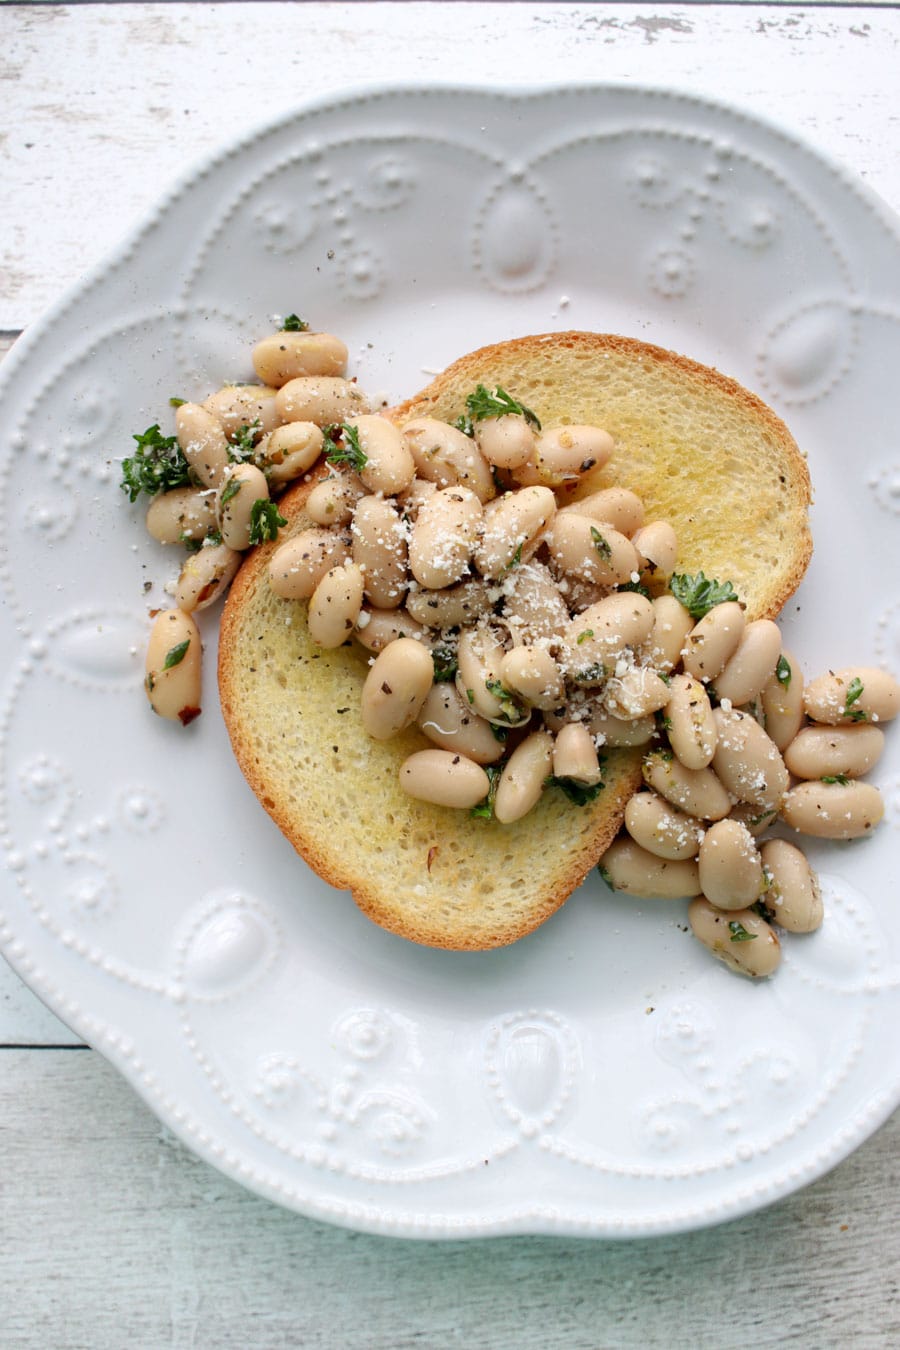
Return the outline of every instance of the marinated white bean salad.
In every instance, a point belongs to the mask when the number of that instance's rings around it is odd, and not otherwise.
[[[862,779],[881,757],[884,724],[900,711],[900,684],[884,670],[860,666],[826,673],[808,685],[771,619],[749,620],[730,582],[678,573],[676,533],[665,520],[646,520],[643,502],[624,487],[611,487],[573,499],[583,475],[604,465],[616,447],[606,429],[583,425],[548,427],[504,389],[475,388],[456,424],[421,416],[400,426],[378,413],[346,373],[346,345],[290,316],[281,330],[256,344],[252,359],[260,384],[225,386],[202,403],[176,401],[174,436],[151,426],[123,466],[123,486],[132,501],[149,492],[148,532],[162,544],[183,543],[189,551],[174,588],[176,607],[156,613],[147,650],[145,691],[155,712],[186,724],[200,713],[200,634],[192,615],[224,594],[247,548],[279,537],[278,493],[315,469],[305,508],[312,523],[273,550],[267,571],[272,590],[285,600],[308,601],[309,636],[324,649],[355,641],[368,659],[359,699],[362,725],[378,741],[416,725],[428,745],[404,759],[400,784],[414,798],[508,824],[529,813],[545,791],[564,791],[576,810],[602,793],[605,750],[643,746],[643,787],[627,804],[622,832],[602,858],[599,871],[610,886],[633,897],[689,899],[689,925],[699,940],[731,969],[752,977],[769,976],[781,960],[778,931],[810,933],[824,917],[818,882],[800,848],[783,837],[763,838],[775,824],[812,837],[847,840],[870,833],[885,811],[879,790]]]

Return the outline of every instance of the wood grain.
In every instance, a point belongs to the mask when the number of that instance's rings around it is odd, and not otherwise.
[[[900,1343],[897,1267],[892,1258],[900,1239],[900,1212],[883,1198],[900,1184],[900,1118],[896,1118],[831,1175],[769,1210],[706,1232],[627,1243],[521,1238],[447,1243],[406,1241],[355,1234],[303,1219],[251,1195],[195,1159],[162,1127],[105,1062],[91,1051],[8,1051],[0,1057],[0,1111],[4,1142],[3,1204],[0,1208],[0,1297],[3,1350],[192,1347],[405,1350],[450,1346],[574,1350],[591,1347],[875,1347]]]

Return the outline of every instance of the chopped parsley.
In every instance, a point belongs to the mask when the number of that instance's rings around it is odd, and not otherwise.
[[[594,630],[589,627],[578,634],[576,641],[578,645],[582,644],[586,640],[594,636]]]
[[[494,814],[494,802],[501,772],[498,766],[485,766],[485,771],[489,779],[490,786],[485,798],[471,809],[469,815],[473,818],[492,819]]]
[[[731,920],[728,924],[732,942],[741,942],[755,940],[758,935],[749,933],[743,925],[738,920]]]
[[[445,645],[438,645],[432,651],[432,656],[435,682],[448,682],[454,679],[457,671],[457,665],[456,654],[452,647]]]
[[[864,709],[854,706],[860,698],[864,691],[864,686],[859,677],[854,677],[848,685],[843,712],[852,722],[867,721],[867,715]]]
[[[630,581],[620,584],[615,588],[617,593],[623,593],[630,592],[639,594],[649,599],[651,598],[649,589],[642,582],[636,582]]]
[[[255,501],[251,509],[249,538],[251,544],[256,544],[277,539],[279,527],[287,524],[287,520],[279,514],[277,504],[269,499],[262,498]]]
[[[730,581],[720,583],[716,580],[706,578],[702,570],[694,576],[687,574],[675,574],[671,577],[669,588],[672,594],[695,619],[700,619],[718,604],[731,601],[738,601],[738,597]]]
[[[220,498],[220,506],[224,507],[230,501],[240,492],[243,486],[243,482],[235,477],[231,477],[223,489]]]
[[[295,313],[291,313],[284,318],[280,331],[290,332],[295,331],[309,331],[309,323],[301,318]]]
[[[567,777],[550,776],[545,781],[545,786],[554,786],[559,788],[570,801],[579,806],[584,806],[594,801],[606,785],[600,781],[592,785],[587,785]]]
[[[470,438],[474,436],[474,427],[472,418],[466,415],[462,414],[455,419],[450,425],[457,429]]]
[[[137,448],[134,455],[123,460],[121,489],[127,493],[132,504],[143,491],[152,496],[177,487],[189,485],[192,481],[188,463],[175,436],[162,436],[158,423],[154,424],[143,433],[133,435]]]
[[[482,384],[478,384],[475,391],[467,397],[466,404],[469,415],[473,421],[477,421],[509,415],[522,415],[528,424],[537,430],[541,430],[541,424],[535,413],[498,386],[491,391]]]
[[[790,687],[792,676],[792,670],[790,664],[782,653],[779,657],[775,669],[775,675],[778,682],[786,689]]]
[[[522,553],[523,545],[521,542],[516,549],[510,561],[505,565],[503,570],[510,570],[514,569],[520,565],[522,558]]]
[[[168,670],[180,664],[183,660],[189,648],[191,639],[189,638],[170,649],[167,653],[163,665],[163,670]]]
[[[590,534],[596,551],[603,560],[608,562],[611,558],[612,554],[611,546],[598,529],[593,524],[590,528]]]
[[[827,775],[822,777],[820,781],[825,784],[846,786],[850,781],[849,776],[843,773],[839,773],[834,775]]]
[[[230,437],[228,449],[229,459],[233,462],[244,463],[253,459],[256,441],[261,428],[260,418],[256,418],[252,423],[244,424]]]
[[[326,460],[332,465],[346,465],[359,474],[369,461],[359,442],[358,428],[344,423],[332,424],[325,428],[325,437],[331,442],[332,448],[326,451]]]
[[[486,679],[485,684],[487,691],[495,697],[500,704],[499,716],[509,723],[519,722],[521,715],[521,710],[510,691],[505,688],[499,679]]]
[[[185,404],[188,401],[179,397],[170,397],[169,401],[169,406],[175,409]]]

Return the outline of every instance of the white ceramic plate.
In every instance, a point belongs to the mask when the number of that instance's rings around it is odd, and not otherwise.
[[[3,650],[11,655],[2,690],[3,951],[52,1008],[114,1063],[195,1151],[255,1190],[305,1213],[366,1229],[425,1237],[547,1230],[604,1237],[687,1229],[748,1211],[819,1175],[868,1135],[900,1100],[900,933],[889,874],[900,814],[897,740],[878,769],[889,817],[872,841],[814,848],[828,907],[821,933],[787,941],[779,976],[759,987],[731,976],[687,935],[683,905],[626,901],[593,877],[546,927],[507,951],[464,956],[421,950],[370,926],[349,900],[312,877],[258,806],[232,761],[215,701],[215,616],[207,613],[205,715],[186,731],[149,717],[140,689],[147,619],[177,564],[149,541],[116,483],[131,434],[170,417],[169,396],[199,396],[249,373],[248,346],[292,310],[347,338],[354,370],[367,390],[407,395],[450,358],[493,339],[565,327],[620,331],[676,348],[757,388],[788,420],[812,464],[817,552],[805,585],[784,616],[788,644],[803,651],[807,672],[856,660],[900,666],[896,385],[900,361],[900,243],[895,219],[861,184],[779,130],[727,108],[659,91],[603,87],[516,93],[463,89],[372,91],[308,108],[230,148],[182,183],[140,230],[24,338],[2,369]]]

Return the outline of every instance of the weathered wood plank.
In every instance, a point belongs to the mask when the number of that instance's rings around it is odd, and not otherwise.
[[[900,204],[900,163],[895,153],[898,110],[895,92],[900,38],[900,9],[734,5],[415,4],[279,3],[0,6],[0,82],[5,110],[4,189],[0,202],[0,329],[25,326],[110,246],[191,162],[264,118],[285,112],[299,101],[372,79],[475,80],[509,83],[603,79],[670,84],[763,110],[859,170],[887,199]]]
[[[399,1350],[450,1345],[575,1350],[579,1347],[886,1346],[900,1342],[897,1251],[900,1238],[900,1209],[885,1200],[900,1184],[900,1118],[896,1118],[829,1177],[765,1212],[708,1232],[653,1240],[596,1244],[562,1239],[518,1239],[422,1244],[356,1235],[300,1218],[251,1195],[196,1160],[160,1125],[105,1062],[94,1053],[8,1051],[0,1054],[0,1112],[4,1140],[3,1203],[0,1209],[0,1301],[4,1350],[22,1347],[214,1347],[218,1350],[291,1346]]]

